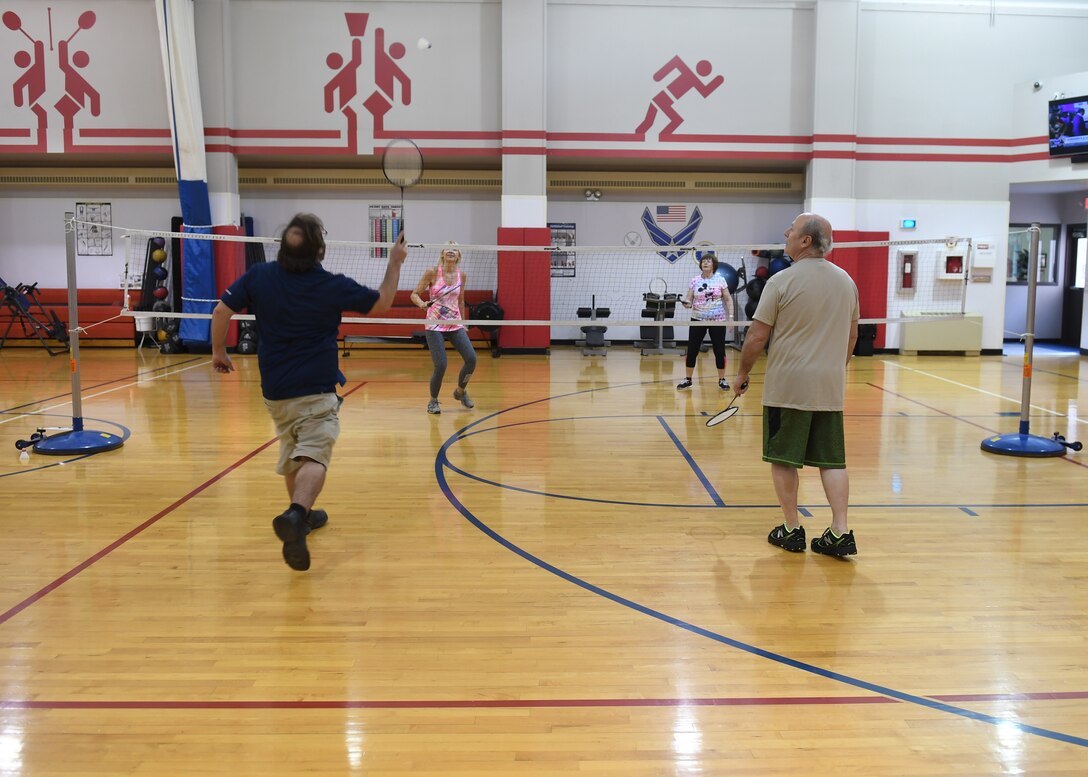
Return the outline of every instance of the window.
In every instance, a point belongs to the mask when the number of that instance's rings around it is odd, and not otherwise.
[[[1011,284],[1027,283],[1031,236],[1029,229],[1031,224],[1010,224],[1009,229],[1007,263],[1007,282]],[[1037,284],[1052,284],[1056,283],[1055,262],[1058,246],[1058,237],[1060,233],[1060,225],[1040,225],[1039,258]]]

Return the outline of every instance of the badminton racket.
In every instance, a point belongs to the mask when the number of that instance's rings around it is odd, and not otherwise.
[[[706,427],[712,427],[717,425],[732,417],[738,412],[740,408],[734,404],[740,395],[735,393],[733,398],[725,409],[719,412],[706,421]],[[746,389],[748,384],[746,382],[741,386],[741,390]]]
[[[455,285],[443,287],[437,294],[426,302],[426,306],[429,307],[434,304],[447,295],[461,288],[461,284],[459,283]]]
[[[402,138],[392,140],[384,149],[382,161],[382,172],[389,182],[400,189],[400,201],[401,233],[404,233],[404,190],[415,185],[421,180],[424,170],[422,153],[416,144],[410,140]]]

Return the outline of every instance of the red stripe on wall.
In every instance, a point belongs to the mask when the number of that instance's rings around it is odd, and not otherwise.
[[[989,154],[924,154],[902,153],[859,153],[855,156],[858,161],[890,161],[913,162],[957,162],[1006,163],[1047,159],[1050,154],[1046,151],[1034,153],[1009,155]]]
[[[246,130],[234,129],[230,131],[230,137],[243,139],[248,138],[252,139],[259,138],[294,139],[339,139],[343,136],[343,132],[338,130]]]
[[[547,140],[560,142],[573,141],[629,142],[636,142],[643,141],[643,137],[635,133],[603,133],[581,132],[547,132],[546,136]]]
[[[1013,139],[985,138],[905,138],[883,137],[858,137],[856,141],[859,145],[880,145],[957,146],[996,147],[1011,147],[1025,145],[1043,144],[1048,141],[1044,135],[1040,137]]]
[[[169,129],[137,128],[85,128],[78,130],[80,137],[111,138],[171,138],[171,133]]]
[[[735,151],[669,151],[653,149],[548,149],[547,156],[564,157],[587,157],[591,156],[625,158],[665,158],[688,159],[736,159],[805,161],[812,157],[809,152],[757,152]]]
[[[163,146],[149,145],[142,146],[138,145],[116,144],[118,145],[74,145],[69,151],[73,153],[97,153],[110,154],[123,153],[136,155],[155,154],[165,154],[172,155],[174,150],[172,146],[167,145]]]
[[[809,144],[812,140],[812,136],[778,136],[744,135],[692,134],[684,134],[678,133],[659,137],[661,142],[689,142],[712,143],[748,143],[771,144]]]
[[[501,149],[502,155],[548,155],[549,153],[547,149],[543,147],[518,147],[506,146]]]
[[[413,130],[387,130],[385,131],[375,131],[374,136],[375,140],[405,138],[420,140],[491,140],[497,141],[501,139],[501,133],[493,131],[435,131]]]
[[[851,134],[814,134],[812,137],[813,142],[842,142],[851,143],[856,142],[858,136]]]
[[[503,130],[501,134],[503,139],[534,139],[545,140],[549,134],[545,131],[529,130]]]

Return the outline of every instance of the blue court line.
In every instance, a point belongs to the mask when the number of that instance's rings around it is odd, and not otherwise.
[[[1025,733],[1088,748],[1088,739],[962,708],[933,699],[904,692],[839,673],[754,646],[673,617],[597,586],[565,571],[528,552],[496,532],[470,512],[454,495],[443,471],[448,464],[447,451],[461,436],[456,433],[443,443],[435,458],[435,473],[440,489],[452,505],[475,527],[497,543],[538,567],[589,592],[640,613],[735,649],[814,675],[904,702],[996,726],[1012,727]]]
[[[709,480],[702,471],[678,438],[668,425],[663,417],[659,415],[657,419],[694,472],[697,477],[707,491],[715,505],[720,507],[724,507],[725,503],[713,487]]]
[[[977,517],[979,514],[966,507],[961,507],[960,510],[970,516]]]
[[[507,490],[543,497],[601,504],[638,507],[654,507],[684,509],[717,509],[725,505],[704,505],[638,502],[567,495],[563,494],[547,492],[516,486],[495,481],[470,473],[458,467],[447,460],[445,465],[454,472],[466,478],[484,484]],[[765,507],[777,507],[777,505],[766,505]],[[744,507],[757,507],[751,504]]]
[[[777,504],[747,504],[717,502],[713,505],[702,505],[667,503],[652,503],[624,500],[617,500],[570,495],[543,491],[507,484],[472,473],[457,466],[447,459],[446,466],[463,477],[489,486],[542,497],[594,503],[641,507],[659,507],[685,509],[779,509]],[[552,419],[548,418],[491,426],[471,431],[465,431],[507,411],[503,410],[478,420],[464,427],[454,435],[456,442],[481,434],[502,430],[557,421],[608,420],[619,418],[647,418],[643,415],[599,416],[571,416]],[[928,504],[899,502],[892,504],[870,503],[850,503],[850,509],[905,509],[934,508],[965,509],[962,503],[936,503]],[[972,505],[970,507],[993,509],[1010,508],[1051,508],[1088,507],[1088,503],[992,503]],[[829,509],[829,505],[824,504],[798,505],[798,510],[807,517],[812,517],[808,509]]]
[[[440,489],[450,503],[475,527],[495,542],[540,568],[585,590],[658,620],[739,650],[815,675],[904,702],[997,726],[1013,727],[1021,732],[1088,748],[1088,739],[1022,723],[1018,721],[976,712],[929,698],[903,692],[819,667],[736,640],[662,613],[594,585],[560,569],[514,544],[482,522],[456,498],[445,476],[445,468],[462,473],[448,461],[448,449],[462,439],[469,430],[505,413],[560,398],[606,390],[612,387],[601,387],[531,401],[507,408],[485,416],[463,427],[446,440],[435,456],[435,475]],[[940,505],[963,509],[963,505]],[[1026,505],[1007,505],[1011,507],[1022,507]],[[642,384],[623,384],[624,387]]]

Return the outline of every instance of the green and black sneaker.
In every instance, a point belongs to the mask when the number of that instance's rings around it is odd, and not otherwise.
[[[811,547],[812,551],[818,553],[836,557],[841,557],[857,554],[857,548],[852,530],[839,536],[835,535],[829,527],[820,537],[812,540]]]
[[[804,527],[800,526],[791,530],[784,523],[775,527],[768,535],[768,542],[771,544],[791,552],[804,552],[806,544],[806,537]]]

